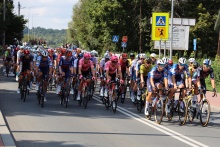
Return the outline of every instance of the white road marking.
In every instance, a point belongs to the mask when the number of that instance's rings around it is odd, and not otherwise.
[[[199,142],[188,137],[184,135],[174,131],[170,129],[156,123],[146,119],[141,116],[134,113],[119,106],[117,106],[117,111],[118,111],[138,121],[161,132],[163,132],[163,133],[168,135],[184,143],[194,147],[198,147],[200,146],[204,147],[208,147],[208,146]],[[95,95],[94,94],[93,99],[94,99],[102,103],[100,99],[100,98]]]

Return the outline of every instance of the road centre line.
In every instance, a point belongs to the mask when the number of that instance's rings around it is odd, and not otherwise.
[[[134,113],[119,106],[117,106],[117,111],[118,111],[136,120],[157,130],[174,138],[184,143],[194,147],[202,146],[203,147],[208,147],[208,146],[199,142],[188,137],[184,135],[174,131],[170,129],[156,123],[146,119],[141,116]],[[94,95],[93,98],[94,99],[102,103],[102,102],[98,96]]]

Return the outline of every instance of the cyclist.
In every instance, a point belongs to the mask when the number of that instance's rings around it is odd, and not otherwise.
[[[158,88],[159,89],[162,89],[163,85],[162,83],[164,83],[166,90],[168,90],[168,83],[167,76],[168,78],[167,71],[165,68],[165,66],[166,66],[164,61],[159,59],[158,61],[157,59],[157,65],[153,67],[151,71],[148,73],[147,86],[148,94],[146,98],[145,110],[145,114],[148,118],[149,114],[149,105],[151,101],[152,93],[152,92],[156,92]],[[162,91],[159,91],[159,95],[162,96]]]
[[[63,76],[65,76],[65,79],[66,83],[69,79],[69,77],[73,75],[73,70],[74,60],[72,56],[72,51],[68,50],[65,54],[65,56],[62,56],[59,63],[59,73],[60,73],[62,77],[58,78],[60,80],[56,82],[58,83],[58,86],[57,87],[56,94],[60,94],[59,93],[61,89],[60,83],[63,82],[62,79]]]
[[[37,80],[36,86],[36,90],[39,90],[39,83],[41,79],[42,78],[43,78],[47,77],[47,79],[48,80],[49,77],[48,77],[48,73],[51,79],[52,75],[52,62],[50,58],[49,56],[48,58],[48,52],[46,50],[42,49],[41,52],[41,56],[38,56],[36,64],[36,70],[35,68]],[[44,98],[44,101],[46,101],[46,95]],[[46,85],[45,83],[46,86],[48,81],[46,81]]]
[[[54,49],[50,48],[46,51],[48,51],[48,54],[52,62],[53,66],[53,77],[56,78],[56,72],[57,66],[57,62],[56,58],[57,58],[56,54],[54,53]],[[53,82],[53,84],[54,84],[54,83]]]
[[[23,77],[24,74],[27,74],[27,89],[30,90],[30,86],[31,72],[33,70],[33,66],[32,61],[33,63],[33,58],[30,54],[30,51],[26,49],[25,51],[24,49],[24,54],[20,56],[20,60],[18,64],[18,69],[22,68],[21,69],[21,73],[19,77],[19,78],[18,82],[19,81],[17,93],[20,93],[20,89]]]
[[[166,113],[170,113],[169,104],[170,106],[171,99],[173,98],[174,94],[177,89],[177,88],[182,89],[186,87],[187,88],[191,88],[191,78],[189,72],[188,65],[186,63],[186,59],[182,57],[178,59],[178,64],[174,64],[170,70],[169,74],[172,79],[168,81],[172,81],[172,83],[169,83],[170,89],[170,93],[168,97],[169,98],[168,102],[166,106]],[[183,103],[181,100],[180,107],[180,111],[183,112],[184,112]],[[185,96],[186,90],[182,90],[182,94],[181,97],[184,98]],[[185,74],[187,74],[187,77],[185,77]],[[175,105],[177,102],[176,100]]]
[[[150,56],[152,61],[152,65],[156,65],[157,63],[157,61],[156,56],[158,56],[154,53],[151,53]]]
[[[107,84],[111,81],[115,81],[116,79],[116,73],[118,74],[120,79],[120,83],[123,84],[124,82],[122,78],[122,73],[120,64],[118,62],[118,57],[116,55],[112,55],[111,58],[111,60],[106,63],[105,66],[106,76],[107,80]],[[105,89],[105,94],[103,95],[108,95],[108,89]]]
[[[20,49],[17,53],[17,62],[18,64],[20,60],[20,56],[23,54],[24,50],[24,46],[19,46]],[[16,73],[17,73],[16,76],[16,81],[18,81],[18,75],[17,75],[19,71],[18,67]]]
[[[3,60],[5,61],[4,64],[5,68],[7,63],[8,65],[9,63],[10,68],[11,66],[12,60],[11,47],[7,47],[7,49],[4,54]]]
[[[130,90],[131,99],[132,103],[135,98],[134,97],[134,92],[138,91],[137,90],[136,75],[136,65],[140,58],[139,59],[139,55],[136,55],[136,58],[132,61],[130,69],[130,75],[131,77]]]
[[[104,88],[108,88],[107,87],[106,83],[105,85],[106,81],[104,80],[105,74],[105,65],[110,59],[110,55],[107,53],[105,53],[104,56],[105,57],[101,59],[100,64],[100,77],[101,81],[100,86],[101,90],[100,88],[100,96],[105,96],[103,95],[104,89]],[[108,96],[106,95],[105,95],[106,97]]]
[[[189,58],[188,63],[189,63],[188,66],[190,74],[190,76],[192,76],[192,72],[194,71],[192,71],[193,65],[193,64],[196,60],[193,58]]]
[[[84,80],[81,78],[85,77],[86,77],[86,78],[91,76],[92,74],[92,80],[95,80],[95,76],[94,65],[92,61],[90,60],[91,56],[89,53],[85,53],[84,56],[84,58],[80,59],[79,64],[79,69],[78,71],[79,75],[79,79],[81,80],[78,90],[77,100],[80,100],[81,90],[82,92],[83,84]],[[90,80],[87,80],[88,88],[90,85]]]
[[[214,76],[214,70],[211,66],[211,62],[212,63],[210,59],[204,59],[203,61],[203,65],[201,66],[199,70],[200,70],[199,74],[198,75],[200,79],[201,87],[199,87],[199,90],[203,90],[204,94],[206,93],[206,87],[205,78],[207,78],[210,74],[210,79],[213,90],[211,91],[213,91],[215,96],[216,92],[216,88]],[[202,95],[200,95],[200,98],[202,98]]]

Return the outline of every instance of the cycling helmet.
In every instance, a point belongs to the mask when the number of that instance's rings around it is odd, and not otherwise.
[[[51,48],[47,50],[49,54],[50,53],[54,53],[54,50]]]
[[[211,60],[209,59],[204,59],[203,64],[207,65],[211,65]]]
[[[162,59],[166,65],[168,62],[168,58],[164,57]]]
[[[24,49],[24,46],[20,46],[20,49]]]
[[[27,55],[31,54],[30,53],[30,51],[26,49],[25,51],[24,49],[24,54]]]
[[[190,58],[189,57],[188,62],[192,63],[196,61],[195,60],[194,58]]]
[[[146,57],[145,62],[149,64],[149,63],[153,63],[152,62],[151,58],[147,58]]]
[[[134,53],[130,53],[130,57],[135,57],[135,54]]]
[[[186,58],[182,57],[180,58],[179,58],[178,62],[182,64],[186,64]]]
[[[110,59],[110,55],[107,53],[105,53],[104,56],[105,59]]]
[[[155,53],[151,53],[150,56],[151,57],[155,58],[156,56],[156,54]]]
[[[66,48],[62,48],[61,51],[62,54],[65,54],[66,52]]]
[[[95,56],[97,52],[94,50],[92,50],[90,54],[93,56]]]
[[[16,46],[15,51],[18,51],[20,49],[17,47]]]
[[[41,50],[41,54],[43,57],[47,57],[48,56],[48,52],[45,50]]]
[[[7,50],[11,50],[11,47],[7,47]]]
[[[122,53],[122,58],[128,58],[128,57],[127,53]]]
[[[85,53],[84,56],[84,58],[91,58],[91,55],[89,53]]]
[[[72,55],[72,51],[68,50],[66,53],[66,56],[71,57]]]
[[[173,64],[173,62],[170,58],[168,61],[168,64],[172,66]]]
[[[141,59],[144,58],[145,60],[146,56],[143,52],[142,54],[139,54],[139,58]]]
[[[193,68],[195,68],[195,69],[199,67],[199,63],[197,62],[193,62]]]
[[[166,64],[163,60],[159,59],[158,61],[157,59],[157,65],[162,65]]]
[[[139,61],[140,57],[138,53],[136,56],[136,60],[137,58]]]
[[[118,57],[116,55],[112,55],[111,57],[111,61],[116,62],[118,62]]]

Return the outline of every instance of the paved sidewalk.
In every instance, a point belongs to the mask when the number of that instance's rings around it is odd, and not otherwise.
[[[0,147],[14,147],[16,146],[13,138],[11,133],[8,128],[4,119],[4,116],[2,115],[1,108],[0,109]],[[0,73],[2,72],[2,68],[3,64],[2,56],[0,56]]]

